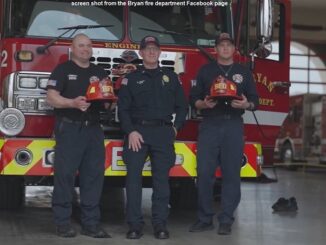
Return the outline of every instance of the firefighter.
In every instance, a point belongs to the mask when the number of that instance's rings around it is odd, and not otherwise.
[[[143,229],[144,221],[141,211],[142,189],[142,169],[148,156],[151,162],[153,188],[152,201],[152,222],[155,238],[160,239],[166,239],[170,237],[166,225],[169,211],[168,207],[170,194],[169,183],[169,171],[175,162],[174,142],[177,132],[184,123],[187,110],[187,105],[183,90],[177,76],[173,71],[159,67],[158,60],[161,53],[159,41],[155,36],[146,36],[141,40],[139,53],[143,60],[143,66],[126,76],[122,81],[118,97],[118,110],[122,128],[126,135],[123,150],[123,159],[127,167],[126,187],[127,203],[127,221],[129,229],[126,235],[126,239],[139,239],[143,234]],[[175,118],[172,123],[172,116],[175,112]]]
[[[248,69],[238,64],[234,63],[233,58],[235,50],[234,42],[228,33],[221,33],[216,39],[217,62],[213,62],[205,65],[199,71],[196,84],[192,89],[190,95],[191,105],[202,112],[203,120],[199,127],[198,143],[197,148],[197,168],[198,180],[197,184],[198,192],[198,219],[189,229],[190,232],[199,232],[213,229],[213,218],[214,214],[213,201],[213,188],[215,181],[215,173],[217,166],[220,166],[222,174],[221,203],[221,209],[218,216],[219,227],[217,232],[221,235],[227,235],[231,233],[231,226],[234,220],[234,213],[240,201],[240,172],[242,160],[244,144],[244,128],[242,116],[245,110],[254,111],[258,105],[258,98],[252,74]],[[211,85],[220,75],[231,81],[236,85],[238,94],[241,99],[232,99],[214,100],[209,96]]]
[[[99,122],[99,111],[102,107],[97,104],[87,103],[85,95],[88,87],[91,81],[98,79],[103,79],[106,75],[105,71],[101,68],[90,63],[90,58],[92,55],[92,43],[88,36],[81,34],[77,34],[73,39],[71,47],[71,53],[72,59],[64,63],[58,65],[52,73],[47,84],[47,102],[54,107],[54,111],[56,118],[54,133],[56,141],[54,169],[54,186],[52,202],[52,206],[54,214],[54,220],[57,227],[57,235],[63,237],[76,237],[76,232],[70,223],[70,218],[72,211],[72,191],[74,187],[76,173],[79,173],[80,194],[81,220],[82,227],[81,234],[97,238],[108,238],[111,236],[99,226],[100,215],[99,202],[102,190],[104,175],[105,152],[104,147],[104,134]]]

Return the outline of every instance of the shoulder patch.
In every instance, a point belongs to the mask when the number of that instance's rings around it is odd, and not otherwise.
[[[128,79],[127,78],[123,78],[121,84],[122,85],[127,85],[128,83]]]

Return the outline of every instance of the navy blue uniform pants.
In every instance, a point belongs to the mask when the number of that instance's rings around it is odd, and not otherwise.
[[[175,137],[174,129],[170,126],[138,126],[137,131],[142,135],[144,142],[138,152],[135,152],[128,148],[128,140],[125,141],[123,152],[123,159],[126,164],[127,168],[126,186],[127,204],[126,210],[127,212],[127,223],[131,226],[142,226],[144,222],[141,209],[142,197],[142,171],[146,160],[150,157],[153,189],[152,200],[152,223],[154,227],[157,225],[165,225],[168,217],[169,211],[168,207],[170,194],[169,181],[169,170],[174,165],[175,161],[174,141]]]
[[[56,144],[55,151],[54,174],[54,188],[52,202],[52,206],[54,213],[55,225],[65,225],[70,223],[70,218],[72,211],[72,204],[73,190],[76,174],[79,173],[80,192],[81,220],[82,225],[89,226],[98,225],[100,217],[99,202],[102,191],[104,176],[105,153],[104,146],[104,138],[103,131],[99,124],[88,125],[88,126],[75,123],[57,121],[55,128]]]
[[[222,173],[221,208],[218,218],[220,223],[225,223],[232,224],[234,219],[233,214],[239,203],[241,198],[240,185],[241,180],[240,175],[244,144],[243,135],[243,121],[241,117],[235,118],[227,116],[205,117],[199,128],[199,134],[197,150],[197,166],[198,180],[197,184],[198,190],[198,218],[203,222],[211,222],[214,214],[213,201],[213,187],[216,179],[215,176],[216,168],[220,165]]]

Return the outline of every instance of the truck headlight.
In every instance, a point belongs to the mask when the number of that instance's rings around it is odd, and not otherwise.
[[[52,110],[53,108],[53,107],[49,105],[46,101],[46,98],[39,98],[38,101],[37,109],[42,111],[47,110]]]
[[[19,86],[20,88],[31,89],[35,89],[37,86],[37,81],[36,77],[19,77]]]
[[[49,80],[48,77],[42,78],[43,77],[39,78],[39,88],[44,89],[46,89],[48,81]]]
[[[31,97],[17,97],[16,101],[16,105],[17,109],[24,111],[28,111],[35,110],[36,99]]]
[[[15,108],[6,108],[0,112],[0,131],[5,135],[10,136],[14,136],[18,134],[24,129],[25,123],[25,118],[22,112],[19,110]]]

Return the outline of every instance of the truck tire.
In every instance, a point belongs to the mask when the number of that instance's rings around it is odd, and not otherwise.
[[[25,187],[24,178],[19,176],[0,176],[0,209],[11,210],[18,209],[22,207],[23,207],[25,200]]]
[[[170,205],[172,210],[191,210],[196,209],[197,205],[197,189],[195,184],[195,180],[190,178],[180,178],[172,181],[170,185]]]

